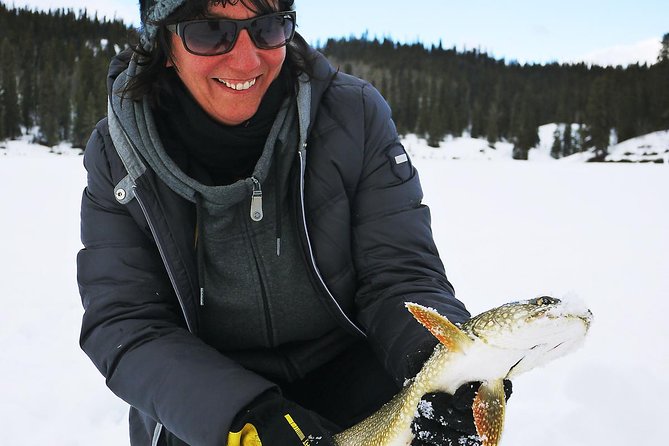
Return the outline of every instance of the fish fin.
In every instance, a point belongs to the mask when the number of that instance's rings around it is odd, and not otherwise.
[[[463,347],[473,342],[466,334],[445,317],[441,315],[435,310],[415,303],[408,302],[404,305],[420,323],[426,328],[446,347],[448,351],[455,352],[462,351]]]
[[[475,397],[472,408],[477,432],[482,441],[482,446],[497,446],[500,440],[505,417],[505,409],[506,403],[503,380],[499,379],[489,383],[483,382],[479,388]]]

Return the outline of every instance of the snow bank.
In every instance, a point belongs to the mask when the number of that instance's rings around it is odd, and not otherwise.
[[[606,164],[519,162],[479,162],[507,149],[503,146],[465,158],[466,150],[447,143],[445,149],[428,149],[415,140],[411,161],[418,167],[425,192],[425,201],[431,208],[435,238],[447,270],[461,300],[475,314],[508,301],[526,299],[545,294],[561,297],[576,294],[584,299],[597,318],[583,349],[540,369],[518,377],[508,407],[503,446],[573,446],[649,444],[662,443],[669,389],[669,331],[666,280],[669,264],[669,207],[665,205],[669,181],[666,166],[651,164]],[[20,145],[14,155],[0,155],[0,183],[5,191],[0,229],[2,243],[0,293],[4,310],[0,313],[0,418],[3,422],[2,443],[15,446],[115,446],[127,444],[127,406],[106,389],[103,378],[79,349],[78,338],[82,312],[76,284],[75,255],[79,248],[79,201],[86,180],[81,157],[48,155],[49,149]],[[438,155],[460,153],[460,160]]]

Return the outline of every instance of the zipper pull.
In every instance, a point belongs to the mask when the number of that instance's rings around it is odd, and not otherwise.
[[[263,216],[262,201],[262,192],[260,182],[254,177],[250,177],[253,182],[253,189],[251,201],[250,212],[250,216],[252,220],[257,222],[262,220]]]

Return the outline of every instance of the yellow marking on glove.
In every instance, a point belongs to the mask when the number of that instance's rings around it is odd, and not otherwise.
[[[247,422],[244,426],[241,431],[237,432],[229,432],[227,442],[227,446],[263,446],[255,426]]]
[[[285,414],[284,417],[290,425],[304,446],[310,446],[311,444],[310,440],[305,436],[301,429],[290,415],[291,414]]]

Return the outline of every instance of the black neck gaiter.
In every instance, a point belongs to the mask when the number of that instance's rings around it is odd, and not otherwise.
[[[175,72],[171,71],[168,83],[171,88],[163,93],[159,102],[161,106],[154,109],[157,129],[167,153],[185,172],[204,184],[214,186],[226,185],[251,175],[264,147],[265,142],[283,100],[288,91],[287,82],[287,73],[283,69],[278,78],[271,84],[262,101],[256,114],[247,121],[237,126],[229,126],[215,121],[197,104]]]

